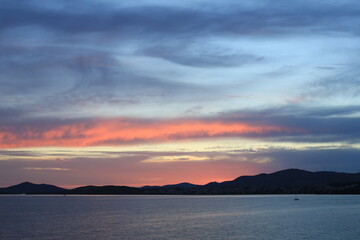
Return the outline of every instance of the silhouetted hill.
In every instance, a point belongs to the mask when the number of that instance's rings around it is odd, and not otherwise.
[[[0,189],[0,194],[6,193],[11,194],[15,193],[50,194],[54,194],[58,193],[65,194],[190,194],[201,194],[205,195],[212,194],[299,194],[360,194],[360,173],[348,173],[328,172],[324,171],[320,172],[313,172],[297,169],[289,169],[267,174],[263,173],[255,176],[242,176],[237,178],[232,181],[227,181],[219,183],[213,182],[203,185],[196,185],[189,183],[183,183],[161,186],[145,186],[140,188],[124,186],[85,186],[67,190],[52,185],[40,184],[34,184],[27,182],[6,188]]]
[[[79,187],[68,191],[67,194],[139,194],[144,193],[139,188],[123,186],[117,186],[110,185],[106,186],[89,186]]]
[[[11,194],[42,194],[57,193],[61,193],[66,191],[67,190],[53,185],[43,184],[36,184],[28,182],[23,182],[23,183],[5,188],[0,189],[0,193]]]
[[[189,188],[198,187],[202,185],[197,185],[185,182],[183,183],[175,184],[160,186],[144,186],[140,188],[143,189],[150,189],[167,188]]]
[[[185,182],[183,183],[176,184],[170,185],[166,185],[162,187],[166,188],[189,188],[198,187],[202,185],[197,185]]]
[[[354,174],[347,173],[327,172],[313,172],[297,169],[288,169],[269,174],[261,174],[253,176],[243,176],[239,177],[232,181],[228,181],[220,183],[210,183],[211,186],[216,187],[276,187],[303,186],[315,186],[330,185],[336,183],[356,182],[360,182],[360,173]]]

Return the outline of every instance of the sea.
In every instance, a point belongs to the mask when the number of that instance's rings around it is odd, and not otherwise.
[[[117,240],[138,239],[143,240],[192,239],[196,240],[217,239],[221,240],[232,239],[246,240],[281,239],[295,240],[299,239],[322,240],[340,239],[345,240],[360,240],[360,195],[298,195],[299,200],[295,202],[294,195],[245,195],[217,196],[114,196],[38,195],[2,195],[0,199],[0,240],[105,240],[112,239]]]

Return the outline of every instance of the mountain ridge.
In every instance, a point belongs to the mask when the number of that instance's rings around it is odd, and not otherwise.
[[[4,188],[0,188],[0,194],[112,194],[116,195],[127,194],[200,194],[206,195],[207,194],[290,194],[295,193],[299,194],[303,193],[324,194],[360,194],[360,173],[348,173],[325,171],[314,172],[292,168],[270,173],[262,173],[255,175],[247,175],[241,176],[230,181],[219,182],[211,182],[204,185],[197,185],[186,182],[161,186],[146,186],[140,187],[118,186],[113,185],[97,186],[88,185],[70,189],[66,189],[47,184],[36,184],[28,182],[24,182],[16,185]]]
[[[36,194],[42,194],[59,193],[65,191],[66,191],[66,189],[58,187],[54,185],[46,184],[36,184],[26,181],[19,184],[11,186],[4,188],[0,188],[0,193],[2,192],[10,194],[29,194],[27,193]]]

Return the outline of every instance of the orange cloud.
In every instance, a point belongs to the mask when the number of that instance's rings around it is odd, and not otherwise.
[[[183,140],[199,138],[229,137],[244,136],[263,136],[274,134],[295,131],[291,129],[277,126],[252,125],[254,124],[235,122],[230,122],[218,120],[204,120],[194,119],[146,121],[134,119],[118,118],[114,119],[85,120],[72,123],[60,124],[50,127],[45,127],[37,125],[29,125],[17,127],[12,126],[0,126],[0,148],[34,147],[55,146],[83,147],[88,146],[98,146],[115,145],[134,144],[144,142],[165,142],[177,140]]]

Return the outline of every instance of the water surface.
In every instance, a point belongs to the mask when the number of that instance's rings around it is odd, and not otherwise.
[[[300,201],[293,201],[294,196],[286,195],[223,196],[28,196],[0,196],[0,240],[53,240],[57,239],[78,240],[125,239],[145,239],[149,240],[176,239],[286,239],[292,240],[303,239],[360,239],[360,196],[342,195],[300,195]]]

